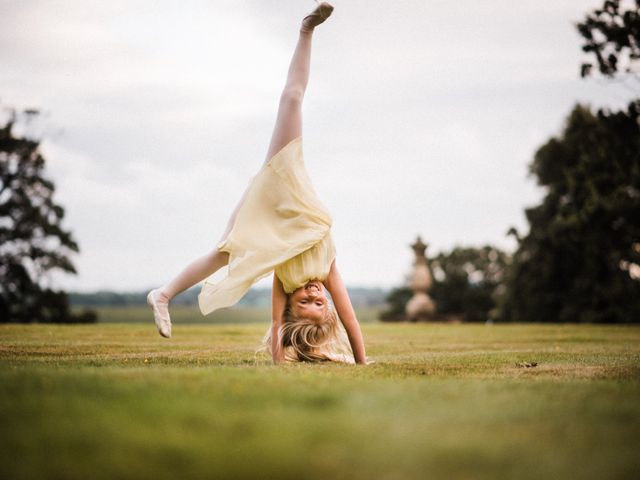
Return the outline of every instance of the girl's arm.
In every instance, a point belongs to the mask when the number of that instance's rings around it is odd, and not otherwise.
[[[273,278],[272,297],[272,314],[271,337],[271,351],[274,364],[281,363],[284,359],[284,353],[281,340],[279,336],[279,329],[283,321],[283,316],[286,306],[287,300],[287,296],[283,289],[283,285],[274,272]]]
[[[357,319],[347,291],[342,279],[339,273],[334,260],[331,266],[325,285],[331,296],[337,312],[346,330],[356,363],[363,364],[367,363],[363,338],[358,320]]]

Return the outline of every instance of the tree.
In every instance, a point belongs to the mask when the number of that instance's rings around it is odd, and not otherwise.
[[[0,320],[4,322],[68,322],[95,321],[95,314],[87,311],[77,317],[70,313],[68,298],[64,292],[52,290],[42,285],[49,271],[57,269],[74,274],[76,271],[68,256],[80,249],[70,233],[61,226],[65,210],[53,201],[54,184],[43,176],[45,160],[39,150],[39,140],[13,134],[18,115],[13,110],[8,120],[0,128]],[[37,111],[26,111],[22,114],[28,120],[37,115]]]
[[[536,152],[530,171],[547,190],[541,205],[525,210],[531,231],[522,238],[513,230],[519,242],[508,284],[506,301],[501,312],[504,320],[579,322],[640,322],[640,134],[639,113],[633,102],[627,110],[612,113],[601,110],[594,114],[585,106],[576,106],[567,119],[565,129],[559,137],[551,139]]]
[[[540,206],[525,210],[531,231],[523,238],[512,228],[519,244],[507,284],[507,296],[500,315],[504,320],[586,322],[640,322],[640,181],[640,130],[639,121],[640,101],[631,101],[626,111],[611,112],[601,109],[594,115],[588,107],[577,105],[568,117],[564,131],[558,138],[553,138],[537,151],[530,171],[548,191]],[[594,57],[600,73],[609,78],[621,75],[630,75],[637,79],[637,63],[640,58],[640,0],[635,0],[635,8],[629,0],[622,9],[620,0],[605,0],[602,7],[587,14],[585,20],[576,26],[585,43],[581,49]],[[581,77],[591,76],[593,64],[585,61],[581,67]]]
[[[400,321],[406,319],[405,308],[406,305],[413,295],[412,290],[408,287],[399,287],[391,290],[387,296],[386,301],[388,308],[380,313],[380,319],[384,321]]]
[[[434,281],[429,293],[436,304],[438,318],[443,318],[460,317],[467,321],[484,321],[494,318],[504,290],[505,272],[509,262],[509,256],[504,252],[492,246],[485,246],[480,248],[458,247],[449,252],[443,252],[429,259],[429,263]],[[392,290],[386,299],[390,307],[380,316],[384,320],[396,320],[404,318],[404,307],[413,294],[409,288],[403,287]]]
[[[434,283],[429,293],[437,305],[438,315],[457,315],[468,321],[484,321],[494,318],[497,307],[504,290],[504,284],[505,271],[509,262],[509,256],[504,252],[492,246],[485,246],[480,248],[470,248],[456,247],[450,252],[444,252],[431,259],[430,263],[434,278]]]
[[[640,59],[640,0],[635,0],[635,7],[631,7],[632,1],[628,2],[629,7],[625,9],[620,6],[620,0],[606,0],[601,8],[587,14],[585,20],[576,25],[578,31],[584,40],[582,51],[594,56],[600,73],[608,77],[612,77],[619,72],[623,72],[634,75],[637,73],[637,63]],[[593,64],[590,60],[581,64],[581,76],[585,77],[592,74]]]

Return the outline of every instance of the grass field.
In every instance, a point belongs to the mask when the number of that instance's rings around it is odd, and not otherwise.
[[[640,479],[640,328],[625,326],[528,325],[362,324],[369,354],[378,363],[364,367],[335,364],[298,364],[275,367],[254,351],[268,324],[183,325],[176,323],[172,340],[160,339],[153,324],[101,324],[81,326],[0,325],[0,479],[80,478],[101,479],[125,478],[431,479]],[[538,362],[535,368],[519,368],[518,362]]]

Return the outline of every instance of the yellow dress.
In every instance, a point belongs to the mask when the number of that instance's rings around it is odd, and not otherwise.
[[[219,249],[230,254],[227,276],[216,282],[213,275],[206,279],[198,297],[200,311],[205,315],[217,309],[235,305],[254,283],[274,271],[283,284],[286,293],[290,293],[313,279],[325,280],[335,255],[335,248],[330,232],[332,218],[317,196],[305,168],[302,152],[302,137],[297,137],[285,146],[268,161],[251,181],[229,234],[218,245]]]

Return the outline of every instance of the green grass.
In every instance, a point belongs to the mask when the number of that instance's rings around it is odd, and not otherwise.
[[[378,363],[364,367],[338,364],[298,364],[274,367],[263,354],[254,359],[254,351],[268,324],[182,325],[175,321],[173,339],[160,339],[153,324],[102,324],[82,326],[0,325],[0,478],[135,478],[430,479],[632,479],[640,476],[640,328],[629,326],[524,325],[362,324],[369,354]],[[536,368],[518,368],[516,362],[538,361]]]

